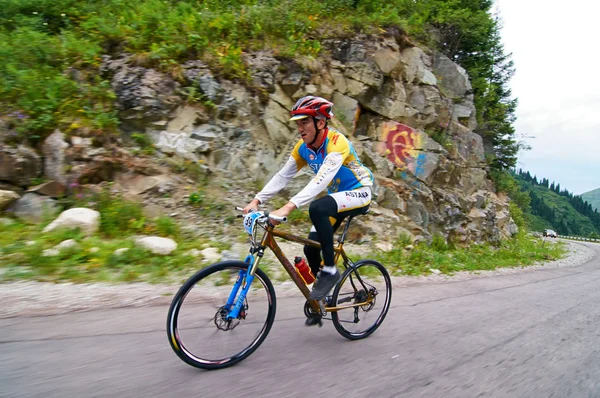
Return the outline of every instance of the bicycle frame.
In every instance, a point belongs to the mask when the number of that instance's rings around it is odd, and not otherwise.
[[[269,223],[267,225],[259,246],[253,248],[252,252],[246,257],[245,262],[251,265],[247,271],[241,270],[227,302],[227,308],[231,308],[235,301],[235,305],[231,310],[227,319],[234,319],[238,317],[245,301],[247,293],[254,278],[255,273],[267,247],[271,249],[292,280],[308,301],[312,309],[317,313],[321,313],[338,311],[343,309],[354,308],[370,304],[371,298],[364,302],[332,307],[325,307],[321,301],[309,299],[310,291],[296,271],[295,267],[287,258],[277,243],[274,237],[279,237],[288,241],[297,243],[321,249],[321,246],[319,242],[282,231],[278,231]],[[350,225],[350,220],[348,220],[336,247],[334,247],[334,263],[336,265],[341,255],[345,264],[352,263],[346,254],[343,249],[343,244]],[[359,275],[355,274],[360,283],[364,285]],[[238,296],[238,292],[242,284],[244,280],[243,288]],[[254,252],[258,254],[258,258],[254,256]],[[356,289],[352,280],[351,281],[352,286]]]

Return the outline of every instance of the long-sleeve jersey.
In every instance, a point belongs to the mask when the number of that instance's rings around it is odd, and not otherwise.
[[[262,203],[266,201],[283,189],[292,178],[307,164],[316,175],[309,184],[290,200],[297,208],[309,203],[327,187],[329,193],[353,190],[362,187],[373,185],[373,176],[370,170],[361,163],[351,142],[339,132],[329,128],[326,132],[326,137],[319,148],[315,151],[307,145],[300,139],[294,148],[288,160],[282,168],[255,197]]]

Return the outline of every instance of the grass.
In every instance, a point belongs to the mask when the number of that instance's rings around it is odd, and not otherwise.
[[[194,257],[187,253],[192,249],[201,249],[205,247],[215,247],[221,250],[229,249],[231,245],[204,239],[177,239],[178,247],[174,253],[168,256],[158,256],[142,248],[136,246],[131,236],[116,238],[107,238],[100,236],[85,237],[77,230],[61,230],[45,234],[41,233],[42,227],[16,223],[10,226],[0,226],[0,268],[4,268],[0,280],[7,281],[21,279],[29,279],[52,282],[68,281],[80,283],[97,281],[108,282],[123,282],[146,281],[152,283],[165,283],[179,280],[178,278],[204,266],[201,257]],[[51,248],[66,239],[75,239],[78,243],[79,247],[63,251],[57,256],[46,257],[42,255],[43,250]],[[129,249],[118,256],[114,251],[121,248]]]
[[[10,225],[0,225],[0,266],[3,270],[0,276],[0,281],[27,279],[56,282],[62,281],[83,282],[101,281],[106,282],[124,282],[145,281],[153,283],[165,283],[189,274],[189,271],[203,267],[202,257],[194,257],[188,253],[192,249],[200,250],[206,247],[214,247],[221,251],[231,249],[230,243],[212,240],[217,237],[198,238],[181,233],[179,225],[171,218],[161,217],[151,220],[146,219],[143,215],[140,204],[126,201],[118,195],[110,194],[109,189],[98,194],[70,200],[72,205],[94,208],[101,213],[101,223],[99,232],[94,236],[86,237],[78,230],[61,229],[48,233],[41,233],[50,220],[38,225],[30,225],[16,221]],[[178,244],[178,248],[170,256],[158,256],[135,245],[133,236],[142,234],[173,238]],[[79,245],[75,248],[64,250],[55,256],[43,256],[44,250],[52,248],[66,239],[74,239]],[[113,254],[119,248],[129,249],[120,255]]]
[[[375,0],[358,2],[339,0],[293,2],[287,1],[178,1],[146,0],[140,1],[108,0],[100,2],[89,0],[2,0],[0,10],[0,91],[0,113],[6,115],[9,123],[20,135],[17,141],[25,137],[37,144],[56,127],[67,133],[84,129],[94,134],[116,133],[119,124],[114,104],[115,96],[108,77],[99,75],[103,55],[113,55],[123,52],[134,54],[135,63],[140,66],[156,68],[183,82],[182,64],[188,60],[202,59],[218,75],[252,85],[251,71],[243,55],[259,50],[271,49],[277,57],[305,56],[314,58],[322,52],[321,40],[359,30],[378,33],[378,27],[400,24],[414,12],[413,5],[400,0],[394,5]],[[197,87],[191,85],[183,89],[188,101],[214,106],[199,93]],[[133,136],[134,140],[149,153],[153,150],[142,136]]]
[[[10,225],[0,224],[0,281],[27,279],[56,282],[60,281],[85,282],[99,281],[110,282],[124,282],[145,281],[153,283],[165,283],[174,280],[178,281],[191,270],[203,268],[202,259],[188,254],[191,249],[200,250],[207,247],[214,247],[221,251],[231,249],[231,243],[216,235],[197,237],[182,233],[179,225],[172,219],[164,216],[150,220],[145,218],[140,204],[127,201],[110,191],[110,187],[99,193],[79,195],[65,200],[63,205],[82,206],[97,209],[101,214],[100,229],[96,235],[87,238],[78,230],[61,229],[48,233],[41,232],[51,219],[39,225],[29,225],[17,221]],[[408,236],[399,236],[392,251],[350,257],[354,259],[361,257],[374,258],[384,264],[393,275],[421,275],[430,273],[433,268],[447,274],[462,271],[492,270],[503,267],[527,266],[537,262],[557,259],[565,254],[564,244],[543,244],[543,240],[521,233],[514,238],[503,241],[497,247],[490,244],[475,245],[465,248],[458,248],[447,244],[441,235],[434,236],[430,245],[419,244],[409,251],[404,248],[412,242]],[[178,242],[178,248],[170,256],[158,256],[135,245],[133,236],[142,234],[169,237]],[[44,256],[43,252],[68,239],[72,239],[79,243],[77,247],[61,251],[57,256]],[[287,279],[277,262],[264,260],[263,269],[278,281]],[[286,226],[295,232],[303,231],[308,217],[298,212],[299,216]],[[213,203],[199,209],[213,215],[222,215],[224,204]],[[121,248],[129,249],[120,255],[116,255],[114,251]],[[239,234],[231,237],[237,241],[243,241]],[[244,233],[243,242],[248,240]]]
[[[432,268],[438,270],[445,274],[452,274],[459,271],[468,271],[491,270],[507,267],[525,267],[540,261],[547,261],[559,259],[565,255],[566,251],[564,244],[560,243],[550,245],[535,237],[520,233],[516,237],[503,241],[498,247],[490,244],[475,245],[465,248],[455,248],[448,245],[439,238],[434,237],[432,244],[428,245],[423,243],[418,245],[412,250],[405,250],[405,242],[398,242],[392,251],[385,253],[377,253],[372,256],[383,264],[395,275],[411,275],[415,276],[431,273]]]

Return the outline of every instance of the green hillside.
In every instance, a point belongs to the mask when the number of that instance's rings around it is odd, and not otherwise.
[[[265,50],[282,59],[314,60],[322,56],[325,60],[333,39],[347,39],[360,35],[368,35],[375,41],[382,35],[392,36],[403,46],[417,43],[441,52],[469,71],[479,125],[477,132],[488,140],[493,153],[488,153],[492,169],[505,169],[514,166],[518,149],[513,123],[516,105],[507,84],[514,71],[510,54],[504,54],[499,32],[501,24],[493,12],[493,0],[467,1],[428,0],[424,1],[390,0],[168,0],[0,0],[0,108],[1,120],[18,134],[13,141],[38,143],[58,127],[65,133],[82,127],[97,135],[117,133],[119,124],[114,91],[101,70],[103,57],[132,54],[137,65],[166,72],[184,84],[182,64],[191,60],[203,60],[218,77],[237,81],[262,94],[263,87],[254,84],[248,59],[256,52]],[[183,95],[193,93],[194,87],[183,87]]]
[[[530,198],[530,204],[525,210],[524,217],[530,228],[535,231],[540,231],[547,228],[555,229],[560,235],[593,236],[600,234],[600,213],[593,209],[591,205],[580,196],[574,195],[568,191],[560,189],[560,184],[551,183],[546,179],[539,180],[528,172],[524,172],[520,170],[515,176],[522,191],[527,193]]]
[[[593,208],[599,211],[600,211],[600,188],[593,190],[582,194],[581,197],[586,201],[591,204]]]

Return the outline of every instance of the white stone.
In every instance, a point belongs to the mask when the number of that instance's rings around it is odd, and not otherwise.
[[[197,257],[201,255],[202,254],[200,250],[196,249],[190,249],[186,254],[193,257]]]
[[[71,144],[76,147],[88,147],[92,146],[92,139],[90,138],[84,138],[75,136],[71,136]]]
[[[429,269],[429,271],[435,274],[441,274],[441,271],[437,269]]]
[[[28,241],[24,244],[26,244],[26,246],[32,246],[36,244],[36,241]]]
[[[16,192],[10,191],[0,190],[0,210],[2,210],[9,206],[11,203],[19,199],[20,197]]]
[[[394,248],[393,244],[389,242],[380,242],[376,244],[376,247],[380,250],[384,252],[389,252],[393,250]]]
[[[421,83],[433,86],[437,85],[437,79],[434,74],[430,71],[428,70],[423,70],[422,75],[420,79]]]
[[[155,254],[164,255],[168,255],[172,253],[177,247],[177,243],[171,239],[153,236],[145,237],[138,238],[134,241],[138,246],[142,247],[150,251]]]
[[[13,225],[15,223],[12,219],[6,218],[0,218],[0,225],[7,226]]]
[[[53,248],[59,250],[74,248],[78,246],[78,243],[73,239],[68,239],[58,244],[58,245]]]
[[[122,248],[115,250],[113,254],[117,256],[121,256],[121,255],[129,250],[129,248]]]
[[[83,208],[72,208],[61,213],[58,218],[48,225],[43,231],[45,233],[61,228],[67,228],[71,229],[75,228],[79,228],[81,232],[88,236],[92,235],[99,229],[100,216],[99,212],[91,209]]]
[[[46,257],[55,256],[61,253],[60,252],[60,251],[56,249],[52,248],[53,249],[49,249],[43,250],[42,255],[42,256]]]
[[[473,219],[481,218],[485,218],[487,217],[486,213],[482,210],[477,208],[472,208],[469,214],[469,217]]]
[[[203,255],[204,259],[203,262],[209,262],[211,263],[219,261],[222,257],[217,248],[207,248],[199,252]]]
[[[89,249],[89,252],[92,253],[96,253],[100,251],[101,250],[97,247],[93,247]]]

